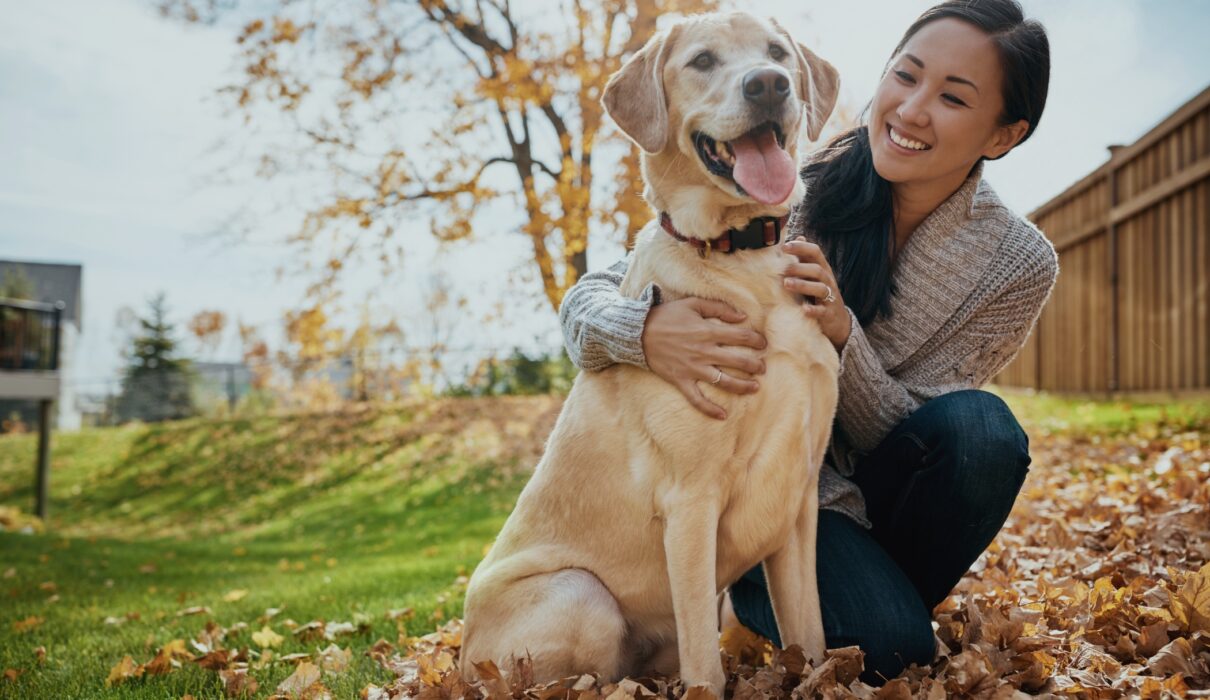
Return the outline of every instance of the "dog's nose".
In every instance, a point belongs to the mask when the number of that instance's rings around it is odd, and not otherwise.
[[[789,76],[782,71],[774,68],[761,68],[750,72],[744,76],[742,86],[744,98],[753,103],[767,109],[777,107],[784,103],[790,92],[790,83]]]

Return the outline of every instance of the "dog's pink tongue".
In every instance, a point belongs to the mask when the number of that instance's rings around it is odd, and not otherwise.
[[[751,196],[759,202],[766,204],[779,204],[787,198],[793,189],[797,175],[796,166],[789,153],[778,145],[772,127],[755,131],[730,142],[736,161],[733,171],[734,180]]]

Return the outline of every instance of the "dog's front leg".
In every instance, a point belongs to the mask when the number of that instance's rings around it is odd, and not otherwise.
[[[783,647],[798,644],[816,665],[824,660],[825,643],[819,599],[816,569],[816,536],[818,517],[818,497],[817,482],[812,480],[804,497],[801,509],[790,537],[785,546],[766,559],[764,568],[768,590]]]
[[[726,679],[721,662],[718,641],[716,604],[717,586],[716,558],[719,515],[718,498],[710,494],[688,493],[682,490],[671,494],[663,500],[665,521],[664,542],[676,627],[681,677],[686,687],[705,684],[719,698],[723,697]]]

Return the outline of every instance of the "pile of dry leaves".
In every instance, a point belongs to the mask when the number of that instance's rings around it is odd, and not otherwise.
[[[832,650],[818,669],[806,665],[799,650],[778,651],[762,640],[737,634],[723,637],[723,656],[729,674],[728,695],[736,698],[807,697],[908,698],[1007,698],[1034,695],[1094,698],[1137,697],[1210,697],[1210,474],[1210,441],[1206,432],[1146,432],[1123,438],[1049,436],[1035,439],[1033,468],[1011,519],[992,546],[935,614],[938,655],[932,666],[911,669],[877,689],[856,679],[862,668],[861,652],[854,648]],[[474,697],[588,700],[682,696],[686,690],[674,679],[642,678],[607,684],[590,675],[536,685],[523,662],[505,676],[492,666],[478,667],[485,680],[469,684],[460,675],[456,661],[460,635],[456,620],[437,632],[412,642],[404,653],[377,658],[398,677],[390,686],[363,689],[365,700]]]

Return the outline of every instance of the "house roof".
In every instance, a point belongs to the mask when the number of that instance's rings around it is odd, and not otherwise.
[[[61,301],[65,304],[62,319],[73,323],[82,331],[82,266],[77,264],[62,264],[0,260],[0,285],[11,274],[20,271],[28,278],[34,289],[34,301],[50,303]]]

